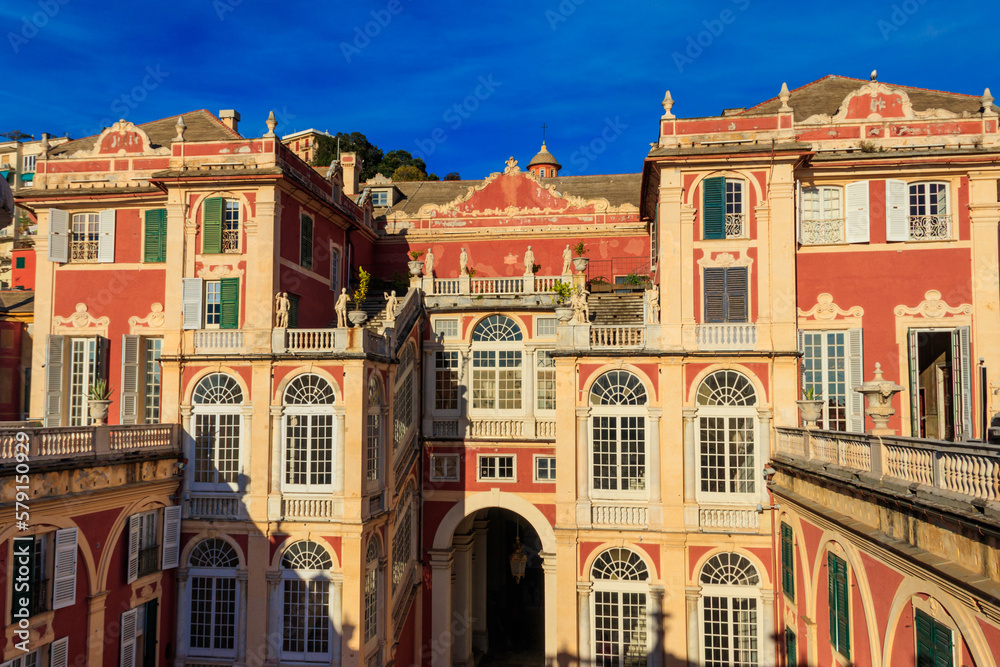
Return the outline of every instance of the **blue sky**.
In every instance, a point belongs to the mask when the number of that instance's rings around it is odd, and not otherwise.
[[[525,164],[541,145],[541,124],[546,122],[548,146],[570,174],[638,172],[650,142],[655,141],[664,90],[671,89],[677,116],[715,115],[728,107],[750,106],[776,95],[784,80],[792,89],[831,73],[864,78],[876,67],[882,81],[979,95],[989,85],[1000,99],[1000,80],[996,80],[998,12],[988,3],[924,0],[823,3],[766,3],[762,0],[639,2],[628,0],[511,0],[485,3],[402,0],[344,3],[241,0],[175,0],[171,2],[114,3],[83,0],[5,0],[0,7],[0,60],[4,73],[0,94],[0,128],[86,137],[118,117],[141,123],[196,109],[237,109],[244,136],[261,136],[269,109],[277,111],[280,135],[303,129],[362,132],[384,150],[399,148],[422,153],[430,171],[480,178],[500,169],[510,154]]]

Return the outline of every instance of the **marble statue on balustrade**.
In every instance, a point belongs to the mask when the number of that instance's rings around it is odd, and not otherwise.
[[[435,259],[431,249],[429,247],[426,253],[424,262],[425,274],[426,277],[431,278],[433,277],[433,273],[434,261]]]
[[[469,255],[463,246],[459,259],[459,268],[460,270],[459,275],[462,276],[467,273]]]
[[[649,324],[659,324],[660,318],[660,305],[658,285],[654,284],[649,290],[646,290],[647,316]]]
[[[535,258],[534,254],[532,250],[532,246],[529,245],[525,253],[524,258],[524,264],[525,270],[524,275],[529,276],[533,275],[534,268]]]
[[[566,276],[572,274],[571,268],[572,260],[572,252],[569,244],[567,244],[562,254],[562,258],[563,262],[562,267],[562,275]]]
[[[290,308],[290,300],[288,297],[287,292],[278,292],[275,299],[276,321],[276,328],[287,328],[288,324]]]
[[[588,324],[590,320],[589,306],[588,302],[589,292],[584,289],[578,288],[573,291],[571,298],[571,306],[574,312],[574,317],[573,322],[576,324]]]
[[[347,327],[347,309],[350,298],[345,287],[342,290],[335,304],[335,311],[337,318],[337,328]]]
[[[386,322],[386,326],[391,326],[394,322],[396,310],[398,306],[399,300],[396,295],[396,291],[394,290],[389,293],[383,293],[386,300],[386,313],[385,318]]]

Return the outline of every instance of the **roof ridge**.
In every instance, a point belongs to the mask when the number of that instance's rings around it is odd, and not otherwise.
[[[829,79],[836,78],[852,79],[854,78],[835,74],[829,74],[817,79],[809,82],[793,89],[789,91],[790,94],[804,89]],[[747,113],[780,98],[780,92],[779,95],[774,96],[746,109],[743,113]],[[853,79],[858,81],[864,81],[861,79]]]

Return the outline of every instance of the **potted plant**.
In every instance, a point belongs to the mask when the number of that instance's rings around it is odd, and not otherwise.
[[[589,250],[582,241],[572,248],[574,254],[573,263],[574,267],[578,272],[582,273],[586,271],[590,260],[585,256]]]
[[[88,403],[90,415],[96,425],[105,425],[108,414],[113,389],[105,379],[98,379],[88,387]]]
[[[588,290],[592,293],[612,292],[613,286],[604,276],[598,276],[591,279],[588,283]]]
[[[352,300],[355,305],[355,310],[348,313],[348,319],[356,326],[360,326],[366,321],[368,316],[366,312],[362,310],[363,305],[367,298],[371,278],[371,274],[359,266],[358,271],[358,285],[352,293]]]
[[[820,418],[822,414],[822,408],[824,401],[820,398],[816,398],[815,392],[815,388],[811,386],[802,391],[802,400],[796,401],[799,407],[801,417],[805,428],[817,428],[817,422]]]
[[[559,280],[548,289],[555,293],[556,306],[555,313],[556,317],[563,323],[567,322],[573,317],[574,311],[570,304],[575,289],[568,283]]]
[[[648,288],[650,283],[649,276],[641,274],[634,270],[624,277],[624,284],[633,288],[638,288],[644,290]]]
[[[424,262],[419,259],[424,255],[424,252],[419,250],[413,250],[408,253],[411,259],[408,263],[408,266],[411,276],[418,277],[422,274],[423,270]]]

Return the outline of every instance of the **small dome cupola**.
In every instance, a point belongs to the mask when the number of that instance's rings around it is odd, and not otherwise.
[[[554,157],[548,150],[544,141],[539,152],[532,158],[528,164],[528,171],[536,176],[544,178],[557,176],[561,166]]]

